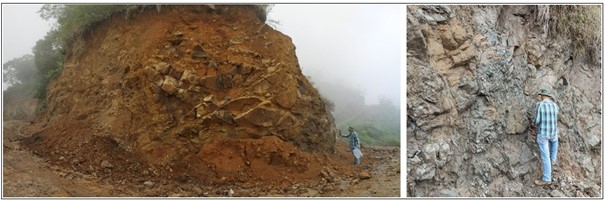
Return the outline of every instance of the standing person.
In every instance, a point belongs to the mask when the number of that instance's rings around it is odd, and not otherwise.
[[[541,101],[537,104],[536,111],[536,115],[532,125],[538,126],[537,133],[537,142],[539,149],[542,162],[542,180],[535,180],[535,184],[540,186],[543,185],[549,185],[552,181],[552,174],[551,167],[556,165],[558,144],[558,133],[557,122],[559,109],[556,103],[552,102],[552,95],[547,87],[542,87],[539,91],[539,97]]]
[[[349,139],[349,145],[355,159],[355,165],[359,165],[360,163],[361,157],[362,155],[360,149],[360,144],[359,140],[358,135],[354,130],[353,127],[348,127],[349,135],[345,135],[347,136],[341,134],[341,136],[345,137]]]

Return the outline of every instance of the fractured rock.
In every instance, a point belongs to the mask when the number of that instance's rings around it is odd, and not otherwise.
[[[567,196],[560,191],[558,190],[554,190],[552,191],[551,191],[550,195],[553,197],[569,197]]]
[[[233,87],[232,79],[231,76],[223,75],[220,75],[216,76],[206,77],[203,81],[203,86],[210,89],[215,90],[222,90],[224,89]]]
[[[223,105],[223,107],[231,111],[236,114],[243,113],[241,112],[247,111],[253,107],[254,107],[258,105],[263,101],[259,98],[257,97],[242,97],[235,99],[228,102]],[[205,98],[204,101],[206,101]]]
[[[157,71],[161,73],[163,75],[167,75],[169,72],[171,68],[172,67],[168,64],[164,62],[160,62],[162,63],[155,64],[154,67],[156,70]]]
[[[151,84],[150,85],[150,86],[152,93],[156,94],[160,94],[162,90],[159,86],[154,83],[153,83]]]
[[[169,94],[172,95],[176,92],[178,91],[179,82],[174,78],[169,76],[164,76],[164,81],[161,86],[162,90],[163,90]]]
[[[281,93],[279,93],[275,99],[276,102],[281,106],[285,108],[292,108],[298,99],[299,93],[298,95],[298,90],[296,86],[296,82],[290,79],[291,80],[284,83],[285,85]]]
[[[267,127],[271,127],[275,125],[280,118],[281,115],[275,110],[262,107],[257,107],[235,118],[235,121],[239,124],[250,124],[258,126]]]
[[[191,57],[195,59],[202,58],[206,58],[208,56],[204,50],[200,45],[195,45],[191,53]]]
[[[145,73],[147,76],[149,78],[153,80],[160,76],[160,74],[157,69],[147,66],[149,67],[145,67]]]
[[[436,160],[436,156],[439,149],[439,145],[435,143],[433,144],[429,144],[425,145],[421,153],[425,162],[430,163],[434,163]]]
[[[182,75],[181,76],[179,80],[182,81],[187,79],[192,72],[188,70],[184,70]]]
[[[371,175],[367,172],[363,171],[365,172],[360,172],[359,175],[359,179],[363,180],[371,178]]]
[[[35,143],[33,150],[64,150],[72,155],[65,155],[66,159],[91,157],[87,151],[98,150],[97,155],[125,154],[119,165],[132,168],[137,163],[160,167],[210,166],[207,168],[189,168],[183,175],[198,175],[202,178],[234,169],[246,173],[246,162],[237,151],[224,158],[214,155],[203,155],[203,160],[180,160],[184,158],[199,158],[199,149],[215,146],[215,151],[224,151],[222,144],[212,144],[222,139],[232,144],[249,143],[253,146],[278,144],[277,152],[272,155],[270,149],[259,150],[259,155],[269,157],[258,160],[250,158],[250,170],[255,171],[267,164],[268,171],[283,170],[282,166],[288,166],[292,170],[303,171],[309,168],[305,159],[323,153],[332,154],[335,150],[335,125],[318,92],[302,73],[290,38],[272,29],[263,28],[261,36],[250,30],[257,30],[261,24],[251,6],[217,6],[220,15],[198,11],[206,9],[203,5],[186,6],[172,5],[176,15],[165,12],[140,11],[151,13],[134,16],[132,20],[104,21],[90,30],[91,34],[104,36],[112,40],[99,40],[89,37],[78,39],[92,47],[77,57],[66,58],[66,63],[73,64],[74,68],[65,68],[54,84],[48,86],[48,103],[49,113],[42,115],[49,120],[48,128],[43,136],[53,143]],[[88,114],[89,121],[74,121],[68,126],[57,124],[67,119],[77,119],[80,114]],[[242,41],[236,48],[241,52],[235,53],[224,45],[231,39]],[[266,88],[255,95],[256,84],[264,81]],[[168,23],[161,23],[156,20],[144,20],[141,16],[151,16],[155,19],[166,19]],[[120,37],[123,31],[139,34],[135,37]],[[91,164],[90,171],[105,171],[97,164]],[[82,149],[83,142],[89,142],[94,149]],[[288,155],[292,151],[308,151],[312,154],[298,154]],[[259,49],[257,45],[269,42],[274,44]],[[84,80],[83,71],[95,76]],[[116,60],[115,55],[128,55]],[[239,31],[234,31],[228,26],[238,27]],[[266,137],[275,137],[274,141],[267,141]],[[274,71],[269,73],[267,67],[273,67]],[[263,80],[273,75],[272,81]],[[148,176],[160,174],[154,171]],[[242,150],[238,145],[233,150]],[[228,156],[234,160],[223,160]],[[266,67],[261,60],[267,60]],[[269,176],[269,180],[278,176]]]
[[[427,180],[433,178],[435,175],[435,165],[425,163],[420,166],[417,166],[414,171],[413,174],[417,181],[418,180]]]
[[[559,157],[563,162],[554,175],[573,169],[577,180],[600,183],[600,172],[596,170],[601,167],[598,150],[602,144],[598,130],[602,127],[600,122],[595,120],[600,114],[599,100],[601,77],[590,77],[599,74],[597,64],[589,64],[588,60],[573,57],[575,51],[571,41],[555,40],[556,36],[545,34],[544,29],[535,29],[544,25],[533,20],[536,14],[544,14],[546,8],[520,5],[486,6],[449,5],[445,6],[426,5],[421,6],[411,5],[407,7],[407,69],[408,151],[408,196],[508,196],[593,196],[586,188],[570,189],[571,184],[562,182],[561,188],[551,192],[540,192],[524,189],[519,181],[533,180],[535,171],[540,169],[536,146],[527,135],[531,122],[535,115],[538,90],[542,84],[551,87],[554,101],[559,107]],[[584,68],[594,65],[594,69]]]
[[[114,167],[113,164],[112,164],[109,162],[105,160],[104,159],[101,163],[101,167],[104,168],[112,168]]]

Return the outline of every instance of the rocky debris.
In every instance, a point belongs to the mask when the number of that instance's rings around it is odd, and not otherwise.
[[[320,189],[324,192],[328,192],[336,190],[336,189],[333,184],[328,184],[322,187],[324,188]]]
[[[73,165],[77,165],[81,163],[83,161],[81,161],[76,158],[75,158],[71,160],[71,164]]]
[[[363,180],[368,179],[372,178],[371,177],[371,175],[367,172],[363,171],[365,172],[360,172],[359,175],[359,179]]]
[[[324,179],[325,179],[326,182],[331,183],[335,181],[336,180],[336,176],[333,172],[328,169],[325,169],[320,172],[320,176]]]
[[[153,66],[155,70],[163,75],[167,75],[171,69],[171,67],[168,63],[162,62],[161,62],[154,65]]]
[[[192,58],[206,58],[208,56],[203,49],[202,46],[199,45],[195,45],[192,52],[191,53]]]
[[[160,88],[170,95],[172,95],[180,89],[178,89],[179,83],[175,78],[174,78],[170,76],[165,76]],[[152,85],[153,87],[153,84]]]
[[[105,160],[104,159],[101,163],[101,167],[103,168],[107,168],[109,169],[114,168],[113,164],[112,164],[109,162]]]
[[[448,20],[453,16],[453,12],[451,10],[449,6],[427,6],[419,5],[421,6],[416,6],[411,9],[409,9],[410,13],[416,17],[411,19],[417,19],[421,22],[432,24],[435,24],[440,22],[444,22]]]
[[[230,189],[229,189],[226,194],[227,196],[232,197],[233,197],[235,193],[234,190]]]
[[[28,151],[5,150],[4,170],[5,174],[5,196],[9,197],[18,196],[30,196],[35,195],[41,197],[63,196],[68,197],[106,197],[110,196],[127,197],[220,197],[224,196],[245,197],[316,197],[320,196],[337,197],[367,197],[371,196],[386,197],[396,197],[400,195],[399,188],[399,176],[391,175],[390,172],[393,166],[399,166],[399,150],[395,147],[391,147],[387,150],[382,147],[364,146],[367,155],[384,155],[395,160],[382,160],[369,157],[364,161],[364,168],[371,168],[372,179],[360,181],[357,175],[358,169],[350,163],[350,157],[336,158],[328,158],[325,164],[320,164],[314,168],[325,167],[324,175],[343,175],[331,183],[317,181],[317,175],[321,175],[320,170],[311,175],[309,180],[298,178],[292,172],[271,171],[267,173],[285,175],[290,181],[282,184],[274,180],[246,179],[238,180],[232,183],[206,183],[197,181],[188,176],[175,179],[161,170],[175,169],[174,173],[180,171],[177,167],[165,168],[150,167],[131,171],[127,170],[127,175],[120,174],[121,169],[116,168],[111,171],[94,172],[94,174],[83,174],[71,171],[60,166],[51,165],[37,157]],[[338,154],[342,156],[351,156],[345,141],[339,141],[338,148]],[[111,161],[116,166],[133,168],[123,160]],[[64,161],[52,159],[51,163],[64,163]],[[12,135],[5,128],[4,137]],[[20,171],[17,167],[21,167],[32,171]],[[5,145],[19,141],[5,141]],[[223,149],[222,152],[231,152],[231,149]],[[43,179],[31,179],[23,180],[23,178],[45,178]],[[328,163],[334,160],[338,160],[336,164]],[[252,155],[257,155],[249,150],[245,150]],[[60,189],[69,189],[69,192],[60,191]],[[59,189],[59,191],[48,191],[48,189]],[[4,122],[6,127],[10,122]],[[103,172],[110,173],[103,176]],[[225,177],[226,182],[230,179]],[[230,188],[233,192],[229,193]],[[250,146],[256,148],[259,146]]]
[[[558,190],[554,190],[552,191],[551,191],[550,195],[553,197],[569,197],[567,196],[560,191]]]
[[[597,65],[576,58],[568,40],[561,40],[542,33],[542,29],[533,28],[542,25],[536,22],[535,13],[543,7],[529,6],[495,6],[409,5],[407,15],[407,88],[407,154],[408,196],[520,197],[579,196],[601,196],[596,186],[588,183],[600,183],[600,149],[600,134],[601,122],[597,120],[601,112],[599,92],[587,93],[599,88],[602,82]],[[538,88],[543,85],[551,87],[555,101],[560,107],[559,166],[555,173],[554,194],[533,188],[533,180],[541,174],[537,146],[527,135],[537,100],[536,96]],[[556,175],[573,175],[572,179],[559,179]]]
[[[342,181],[339,186],[339,188],[338,186],[339,190],[343,190],[347,189],[351,186],[350,183],[351,182],[346,181]],[[354,181],[353,183],[355,183]]]

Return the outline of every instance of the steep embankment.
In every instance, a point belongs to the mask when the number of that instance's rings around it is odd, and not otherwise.
[[[408,6],[407,47],[407,126],[408,196],[580,196],[601,197],[601,86],[602,82],[600,58],[592,59],[587,55],[574,53],[570,40],[547,34],[544,25],[549,15],[537,6]],[[555,184],[545,188],[535,187],[533,181],[541,176],[541,171],[535,143],[526,138],[537,100],[537,88],[542,85],[553,87],[555,100],[560,107],[559,168],[554,174]]]
[[[52,163],[84,173],[107,178],[124,183],[129,182],[142,183],[147,178],[165,178],[185,182],[192,180],[208,184],[238,183],[251,186],[266,183],[290,185],[291,180],[317,177],[323,166],[331,162],[335,149],[335,126],[318,93],[301,73],[291,39],[267,26],[259,19],[258,10],[252,6],[168,6],[159,10],[151,9],[127,18],[122,15],[116,15],[94,27],[75,40],[68,52],[62,74],[49,85],[46,111],[29,130],[34,135],[25,140],[25,145]]]

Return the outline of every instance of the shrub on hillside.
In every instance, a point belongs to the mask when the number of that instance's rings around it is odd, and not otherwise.
[[[579,53],[587,55],[589,61],[594,61],[598,60],[596,55],[601,43],[601,6],[597,5],[552,5],[548,7],[550,15],[551,21],[550,31],[551,35],[560,35],[571,39],[573,48]]]

